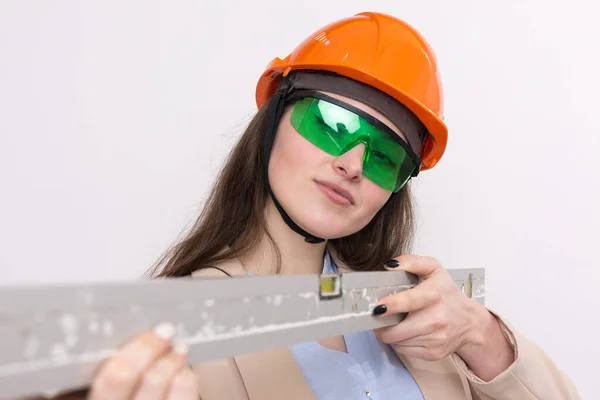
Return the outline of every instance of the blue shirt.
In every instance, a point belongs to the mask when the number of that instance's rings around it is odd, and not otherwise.
[[[347,400],[353,399],[370,400],[425,400],[416,382],[392,348],[379,340],[371,330],[344,335],[347,349],[347,353],[329,349],[315,342],[308,342],[293,345],[289,347],[297,363],[318,400],[342,399]],[[324,262],[323,273],[333,273],[337,272],[337,267],[327,252]]]

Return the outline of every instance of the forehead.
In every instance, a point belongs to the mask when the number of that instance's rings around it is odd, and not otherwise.
[[[319,92],[340,100],[361,110],[369,114],[377,119],[389,127],[393,131],[406,141],[407,139],[397,126],[392,123],[389,119],[379,112],[371,107],[357,100],[344,96],[335,93],[324,91],[319,91]]]

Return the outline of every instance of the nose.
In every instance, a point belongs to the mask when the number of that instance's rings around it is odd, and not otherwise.
[[[333,166],[336,172],[347,179],[358,181],[362,178],[363,164],[363,160],[366,147],[363,143],[359,143],[359,144],[338,157],[334,161]]]

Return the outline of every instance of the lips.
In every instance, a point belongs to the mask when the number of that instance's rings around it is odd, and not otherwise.
[[[336,193],[337,194],[347,199],[350,203],[350,204],[354,205],[355,203],[354,197],[352,195],[349,191],[340,186],[328,181],[316,180],[315,182],[330,189]]]

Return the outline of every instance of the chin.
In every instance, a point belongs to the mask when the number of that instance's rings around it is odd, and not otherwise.
[[[351,235],[362,229],[366,225],[360,225],[355,222],[347,220],[349,218],[341,218],[338,216],[327,215],[317,212],[310,213],[308,211],[297,219],[294,219],[298,225],[308,232],[318,237],[326,239],[335,239]]]

